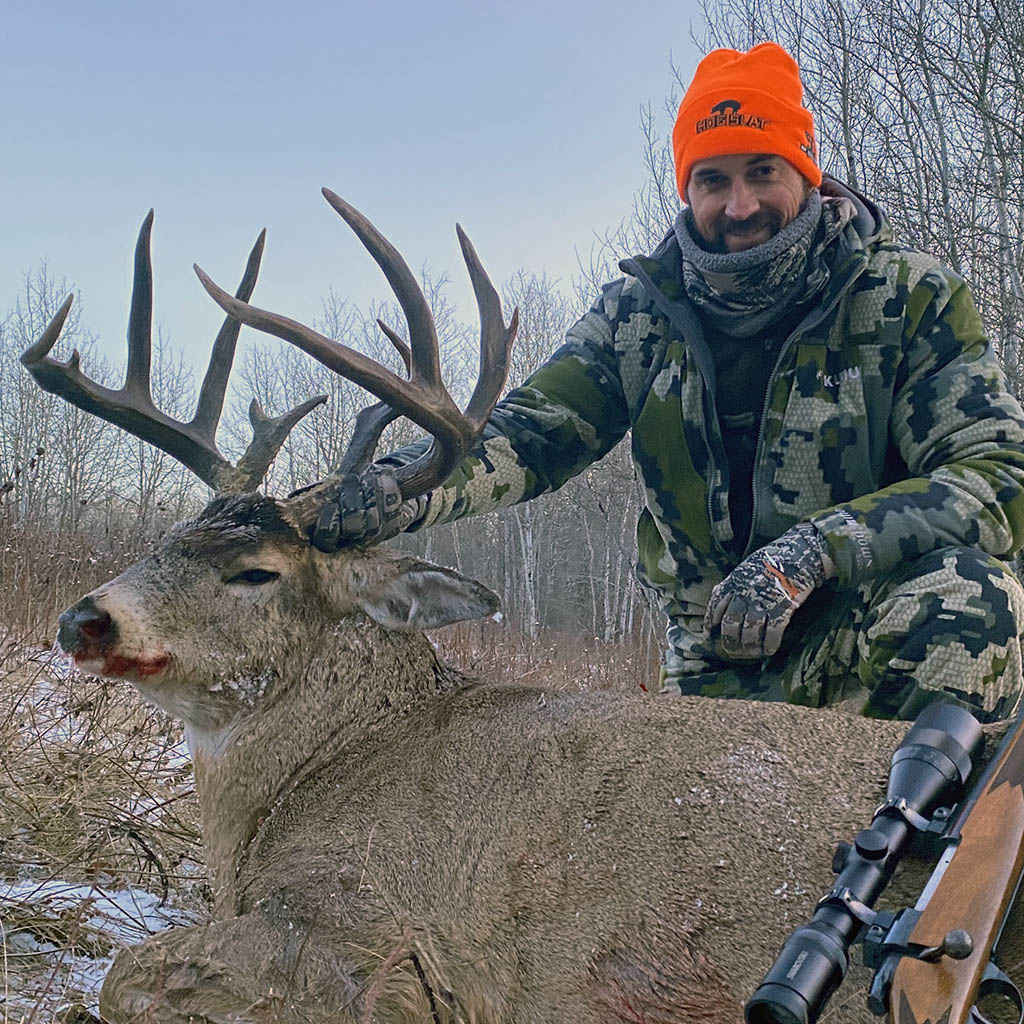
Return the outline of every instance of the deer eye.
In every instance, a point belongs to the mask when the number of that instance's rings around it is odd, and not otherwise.
[[[235,583],[252,586],[257,586],[265,584],[277,579],[280,577],[280,573],[272,571],[255,568],[243,571],[225,580],[226,583],[231,584]]]

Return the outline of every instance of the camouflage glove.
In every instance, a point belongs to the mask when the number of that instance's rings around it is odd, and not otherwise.
[[[373,464],[359,474],[345,473],[338,478],[335,495],[321,509],[313,534],[313,544],[322,551],[333,552],[344,546],[380,540],[399,532],[399,515],[403,502],[398,482],[390,468]]]
[[[709,637],[715,628],[720,627],[722,651],[729,657],[752,659],[769,657],[778,651],[785,631],[796,611],[817,587],[837,574],[825,542],[813,524],[803,523],[790,529],[776,540],[754,552],[741,562],[712,592],[704,624]]]

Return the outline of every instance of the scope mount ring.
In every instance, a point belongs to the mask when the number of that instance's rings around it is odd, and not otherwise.
[[[892,797],[880,804],[873,816],[873,820],[882,814],[886,813],[890,816],[902,818],[909,825],[917,831],[923,833],[931,833],[940,835],[945,832],[957,809],[957,805],[950,807],[940,807],[935,810],[930,818],[926,818],[912,808],[904,797]]]
[[[819,908],[826,905],[839,906],[864,925],[868,927],[874,924],[878,913],[856,897],[850,887],[846,886],[839,888],[834,888],[819,900],[816,906]]]

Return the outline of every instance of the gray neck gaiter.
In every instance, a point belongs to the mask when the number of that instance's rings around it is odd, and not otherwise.
[[[676,219],[673,230],[681,250],[684,289],[694,306],[722,332],[734,337],[745,338],[758,335],[793,308],[795,302],[804,302],[822,289],[830,276],[823,254],[856,212],[847,200],[823,199],[818,189],[812,189],[803,208],[794,220],[768,241],[737,253],[710,253],[697,244],[698,233],[689,210],[685,208]]]

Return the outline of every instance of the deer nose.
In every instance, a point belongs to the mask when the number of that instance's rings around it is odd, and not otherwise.
[[[117,629],[110,615],[98,607],[91,596],[86,596],[73,606],[62,613],[58,621],[58,642],[64,653],[73,654],[89,648],[101,653],[111,648],[117,639]]]

